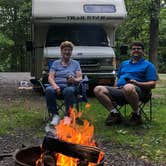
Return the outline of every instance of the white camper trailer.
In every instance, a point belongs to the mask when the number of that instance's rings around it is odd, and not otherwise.
[[[90,87],[100,84],[113,84],[115,77],[116,64],[115,59],[115,54],[113,49],[115,40],[115,31],[117,27],[121,24],[124,19],[126,15],[126,10],[124,0],[56,0],[32,0],[32,43],[33,47],[32,52],[32,67],[31,74],[37,79],[43,78],[47,77],[47,74],[49,69],[49,65],[52,61],[61,57],[60,52],[59,46],[61,42],[67,40],[72,41],[75,46],[74,48],[72,57],[80,62],[83,74],[87,75],[90,81]]]

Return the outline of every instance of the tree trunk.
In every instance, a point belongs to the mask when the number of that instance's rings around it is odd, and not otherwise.
[[[10,9],[12,13],[10,17],[11,17],[11,23],[9,23],[13,26],[11,26],[12,32],[12,40],[14,41],[14,45],[13,48],[11,62],[12,60],[11,64],[12,62],[11,67],[11,71],[16,72],[18,72],[18,56],[17,41],[17,32],[16,28],[15,23],[17,19],[17,12],[16,8],[11,9],[13,8]]]
[[[151,6],[150,17],[150,25],[149,30],[150,34],[149,45],[149,60],[157,67],[158,62],[157,61],[158,44],[159,42],[159,20],[160,4],[160,0],[152,0]]]

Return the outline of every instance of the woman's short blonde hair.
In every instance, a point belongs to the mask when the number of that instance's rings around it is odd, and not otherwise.
[[[65,41],[60,44],[60,48],[61,50],[66,47],[70,47],[73,51],[74,44],[73,46],[73,43],[69,41]]]

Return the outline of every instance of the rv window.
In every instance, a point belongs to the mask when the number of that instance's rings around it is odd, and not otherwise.
[[[100,5],[94,4],[86,4],[88,5],[84,5],[84,12],[89,13],[115,13],[116,11],[115,5],[105,4],[98,4]]]
[[[77,46],[108,46],[108,42],[106,32],[99,26],[81,25],[61,25],[57,26],[51,26],[47,34],[46,46],[59,46],[61,42],[67,40],[71,41]]]

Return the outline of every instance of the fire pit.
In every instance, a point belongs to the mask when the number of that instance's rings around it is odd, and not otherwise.
[[[16,151],[13,157],[17,166],[100,166],[104,165],[104,152],[96,146],[96,144],[93,138],[94,126],[89,123],[88,121],[84,120],[82,124],[82,125],[77,124],[76,122],[76,118],[80,118],[81,115],[80,112],[77,115],[72,108],[70,115],[71,115],[72,121],[70,124],[66,125],[62,119],[59,124],[60,125],[55,126],[55,131],[51,132],[51,134],[45,136],[42,145],[40,146],[27,147]]]
[[[33,146],[31,147],[27,147],[20,150],[17,150],[13,156],[15,163],[16,166],[35,166],[36,162],[40,157],[42,153],[42,151],[40,147],[41,146]],[[103,166],[104,164],[104,157],[103,159],[100,163],[95,165],[96,166]],[[86,166],[85,164],[84,166]]]
[[[16,166],[35,166],[35,163],[38,158],[40,158],[40,156],[42,152],[41,148],[39,147],[41,146],[33,146],[31,147],[27,147],[23,148],[20,150],[16,150],[16,151],[13,156],[15,163]]]

